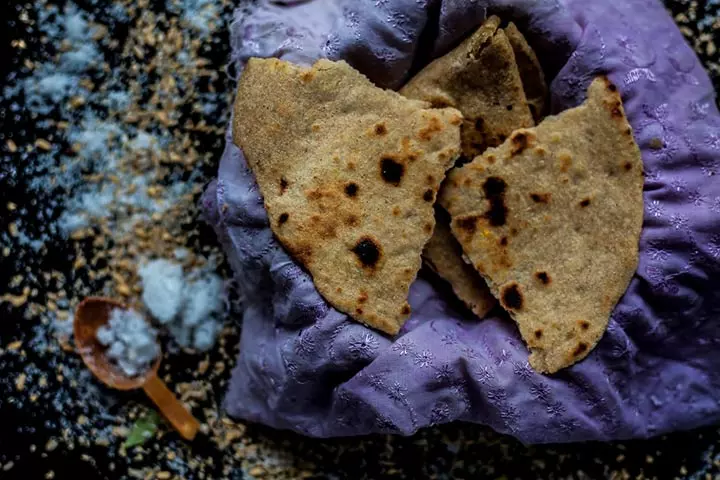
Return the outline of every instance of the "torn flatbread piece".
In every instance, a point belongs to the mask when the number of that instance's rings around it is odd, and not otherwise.
[[[448,218],[443,218],[448,215],[436,214],[436,226],[431,238],[425,247],[423,255],[426,265],[449,284],[456,296],[466,304],[474,314],[482,318],[498,303],[492,295],[485,281],[472,265],[467,263],[463,257],[462,248],[451,232]]]
[[[536,123],[540,122],[545,117],[549,93],[548,88],[542,68],[534,50],[532,49],[523,35],[518,29],[515,24],[510,22],[504,30],[513,50],[529,108]]]
[[[242,148],[261,190],[273,232],[282,244],[310,273],[317,289],[331,305],[355,319],[389,334],[396,334],[409,316],[408,291],[421,266],[421,253],[435,226],[433,207],[442,180],[459,155],[461,115],[456,109],[432,109],[428,103],[406,99],[395,92],[377,88],[364,76],[344,62],[319,61],[310,69],[274,59],[250,59],[239,83],[234,114],[234,142]]]
[[[493,15],[474,34],[449,53],[433,61],[408,82],[399,92],[406,97],[430,102],[437,107],[454,107],[461,111],[465,117],[462,130],[462,155],[469,161],[489,147],[499,146],[515,129],[534,126],[533,118],[528,105],[512,46],[503,30],[498,28],[501,20]]]
[[[519,325],[520,331],[531,352],[530,363],[537,371],[553,373],[587,356],[604,333],[612,310],[625,291],[637,267],[639,238],[643,219],[643,165],[616,87],[603,77],[595,80],[589,88],[587,101],[581,106],[545,120],[536,128],[516,131],[500,148],[491,149],[471,163],[450,173],[440,197],[440,203],[451,215],[453,233],[476,268],[488,282],[492,292]]]
[[[499,27],[500,19],[494,16],[488,19],[472,36],[451,52],[433,62],[415,76],[399,93],[409,98],[429,101],[436,106],[452,106],[460,110],[465,118],[463,126],[463,157],[467,162],[490,147],[499,146],[514,130],[535,125],[528,106],[520,73],[513,57],[514,53],[509,39]],[[463,260],[461,250],[447,228],[438,227],[422,256],[426,264],[450,285],[455,293],[480,319],[495,305],[495,301],[483,279]]]

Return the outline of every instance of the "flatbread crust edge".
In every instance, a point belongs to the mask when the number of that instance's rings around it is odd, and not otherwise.
[[[380,89],[346,63],[320,60],[311,68],[303,68],[275,59],[251,59],[239,83],[234,118],[234,140],[243,150],[260,188],[273,232],[282,245],[311,275],[316,288],[331,305],[356,320],[390,334],[396,334],[409,316],[408,291],[421,266],[421,253],[435,226],[433,205],[447,170],[459,156],[461,114],[455,109],[430,109],[427,103],[407,99],[392,91]]]
[[[536,128],[519,130],[501,147],[489,150],[470,164],[452,171],[441,194],[440,203],[451,214],[453,233],[476,268],[487,281],[493,293],[518,324],[523,338],[531,351],[530,364],[540,372],[553,373],[587,357],[606,330],[611,312],[626,290],[637,268],[639,239],[643,220],[643,168],[641,158],[616,88],[606,77],[600,77],[591,84],[586,102],[581,106],[548,118]]]

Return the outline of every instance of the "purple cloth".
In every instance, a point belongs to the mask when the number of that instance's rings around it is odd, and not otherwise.
[[[375,432],[411,434],[420,428],[458,420],[484,424],[529,443],[640,438],[720,421],[720,167],[720,121],[709,79],[664,8],[655,0],[442,0],[350,0],[345,3],[317,0],[288,7],[263,3],[239,14],[232,30],[234,59],[240,64],[250,55],[274,55],[306,63],[319,55],[346,59],[380,85],[397,88],[430,57],[440,55],[479,25],[488,13],[515,20],[535,47],[552,81],[553,111],[560,111],[581,103],[592,77],[606,72],[620,89],[645,165],[645,222],[640,244],[641,256],[637,274],[613,313],[607,331],[596,349],[582,362],[553,376],[541,376],[528,367],[527,351],[512,320],[498,310],[482,321],[450,306],[449,299],[423,278],[411,287],[412,317],[396,338],[390,338],[354,322],[328,305],[319,295],[308,276],[273,239],[256,183],[239,149],[228,140],[217,178],[203,198],[207,219],[215,226],[248,304],[242,319],[241,349],[225,405],[232,416],[317,437],[360,435]]]

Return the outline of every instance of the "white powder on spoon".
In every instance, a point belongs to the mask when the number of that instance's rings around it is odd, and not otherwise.
[[[131,310],[116,309],[111,312],[108,324],[99,328],[96,335],[97,340],[103,345],[108,347],[106,353],[109,359],[122,370],[124,374],[130,377],[141,375],[147,371],[160,354],[160,349],[157,343],[157,332],[138,312]]]

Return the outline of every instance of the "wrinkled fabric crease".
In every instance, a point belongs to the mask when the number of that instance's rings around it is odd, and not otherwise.
[[[459,309],[423,275],[412,285],[409,300],[414,313],[397,337],[392,339],[352,321],[328,305],[314,287],[310,276],[289,257],[272,235],[253,174],[229,134],[216,181],[208,187],[201,201],[206,220],[214,227],[228,257],[245,303],[240,352],[224,405],[231,416],[320,438],[381,433],[411,434],[422,428],[458,420],[486,425],[528,443],[641,438],[720,422],[720,292],[715,287],[720,281],[720,119],[710,81],[696,57],[659,1],[545,0],[376,0],[285,2],[262,0],[238,13],[230,33],[237,71],[250,56],[274,56],[308,65],[319,56],[346,60],[380,86],[398,88],[407,80],[420,55],[442,55],[492,13],[517,22],[535,48],[551,82],[552,111],[556,113],[580,104],[593,77],[605,73],[618,86],[645,165],[645,215],[637,273],[612,315],[606,334],[586,360],[553,376],[538,375],[528,364],[528,353],[513,322],[497,308],[482,321]],[[428,40],[427,28],[436,35]]]

